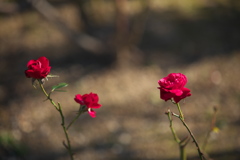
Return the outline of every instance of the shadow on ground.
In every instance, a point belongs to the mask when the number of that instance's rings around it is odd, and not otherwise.
[[[175,10],[169,10],[161,12],[149,11],[144,33],[139,44],[130,48],[132,60],[137,55],[138,65],[127,68],[122,72],[116,64],[118,55],[114,47],[100,54],[91,53],[81,49],[66,38],[42,17],[31,9],[11,15],[1,15],[0,46],[0,72],[1,76],[0,83],[0,112],[1,121],[0,130],[0,155],[1,159],[32,159],[36,160],[45,159],[58,160],[67,158],[68,156],[63,147],[58,148],[59,144],[52,144],[58,140],[51,141],[42,131],[49,126],[39,124],[48,123],[52,131],[58,128],[58,121],[50,116],[33,124],[32,128],[38,124],[40,129],[25,130],[20,121],[26,121],[37,120],[32,111],[33,116],[26,119],[25,110],[32,110],[33,106],[42,106],[38,102],[42,99],[37,92],[31,88],[30,79],[26,79],[24,75],[26,64],[30,59],[36,59],[41,56],[50,58],[53,74],[60,74],[63,81],[73,84],[71,89],[77,88],[76,85],[85,82],[87,90],[96,84],[89,84],[96,81],[100,93],[100,87],[106,85],[103,76],[114,79],[107,82],[117,81],[113,75],[117,72],[130,79],[116,82],[116,85],[133,86],[136,78],[133,73],[139,72],[138,76],[147,73],[160,73],[159,79],[170,71],[181,71],[189,73],[201,72],[201,66],[205,66],[206,60],[221,57],[227,61],[229,57],[236,56],[238,58],[240,35],[240,10],[235,6],[216,5],[212,7],[200,8],[195,17],[188,17]],[[83,154],[84,159],[110,159],[114,160],[127,159],[131,160],[152,159],[158,159],[175,160],[164,155],[174,144],[164,147],[153,141],[154,155],[149,156],[153,148],[144,147],[145,141],[141,139],[143,146],[133,146],[125,140],[121,141],[121,137],[132,135],[133,142],[138,142],[133,137],[151,137],[160,142],[166,133],[156,132],[151,128],[160,127],[159,123],[154,120],[161,121],[165,119],[157,114],[138,106],[140,103],[135,104],[128,100],[124,104],[130,105],[133,109],[116,104],[109,103],[105,100],[107,109],[99,112],[99,116],[104,116],[108,118],[100,118],[104,127],[100,128],[99,135],[94,140],[94,135],[87,136],[86,131],[80,134],[85,138],[90,138],[89,143],[82,140],[76,140],[74,149],[79,157]],[[223,148],[224,151],[211,149],[210,155],[212,159],[223,160],[238,160],[240,156],[238,143],[234,142],[236,148]],[[117,124],[123,126],[109,133],[101,131],[111,126],[108,121],[110,115],[117,116]],[[105,28],[111,28],[111,32],[102,29],[104,25],[99,27],[103,36],[110,37],[107,41],[113,41],[114,28],[113,24],[106,24]],[[163,106],[163,103],[152,101],[152,97],[145,93],[147,98],[142,102],[142,106]],[[134,113],[136,119],[130,120],[133,128],[127,125],[126,118]],[[87,127],[92,122],[93,128],[98,126],[95,120],[84,123],[82,128]],[[145,125],[145,121],[151,121],[150,128],[142,129],[140,134],[138,129]],[[94,36],[98,36],[98,26],[93,26],[94,30],[87,31]],[[134,99],[139,96],[120,90],[118,94],[126,94]],[[238,100],[233,102],[235,111],[239,110]],[[238,122],[235,126],[239,132],[239,117],[230,121]],[[216,69],[222,73],[226,73],[225,69],[220,69],[222,65],[217,65]],[[73,136],[79,136],[77,126],[73,132]],[[195,83],[205,86],[205,82],[200,79]],[[239,97],[239,90],[235,88],[235,97]],[[66,119],[70,119],[72,112],[68,111]],[[195,94],[201,94],[201,89],[195,89]],[[217,63],[223,64],[222,68],[226,65],[224,60]],[[59,140],[63,137],[53,134]],[[90,128],[95,135],[98,131]],[[141,86],[147,83],[153,83],[146,80]],[[87,120],[84,116],[79,122]],[[189,67],[193,67],[193,71],[189,71]],[[198,159],[195,157],[190,157],[191,160]],[[240,75],[235,75],[236,81]],[[153,111],[160,111],[153,107]],[[176,157],[177,153],[174,153],[172,157]],[[206,122],[203,117],[200,121]],[[30,98],[32,102],[26,103]],[[141,111],[135,111],[139,107]],[[227,114],[226,118],[232,117]],[[60,6],[66,4],[62,2]],[[147,75],[151,79],[151,74]],[[103,96],[106,91],[102,91]],[[46,140],[51,142],[47,144]],[[158,154],[158,146],[160,151]]]

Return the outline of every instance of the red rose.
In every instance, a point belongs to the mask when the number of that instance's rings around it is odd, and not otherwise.
[[[49,65],[49,60],[45,57],[41,57],[36,60],[30,60],[27,64],[27,68],[29,69],[25,70],[25,74],[27,78],[31,78],[40,79],[44,78],[49,74],[51,67]]]
[[[160,89],[160,98],[166,101],[171,99],[172,98],[177,103],[182,99],[186,98],[187,96],[191,96],[190,89],[183,87],[185,86],[187,82],[187,78],[184,74],[180,73],[172,73],[165,77],[163,78],[158,81],[158,84],[161,86],[157,88]]]
[[[82,106],[86,106],[87,108],[87,110],[90,116],[94,118],[95,116],[96,118],[96,114],[94,110],[91,109],[94,108],[96,109],[101,107],[103,105],[99,104],[98,105],[99,98],[97,94],[91,92],[90,94],[86,94],[82,95],[78,94],[75,96],[74,100]]]

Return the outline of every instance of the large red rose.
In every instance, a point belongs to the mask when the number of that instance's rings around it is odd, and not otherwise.
[[[25,70],[25,73],[26,77],[30,78],[41,79],[47,77],[47,76],[50,72],[51,67],[49,65],[49,60],[45,57],[41,57],[36,60],[30,60],[27,64],[27,68],[29,69]]]
[[[82,106],[86,106],[87,108],[87,110],[90,116],[94,118],[95,116],[96,118],[96,114],[95,111],[91,108],[95,108],[96,109],[101,107],[103,105],[99,104],[98,105],[99,98],[97,94],[90,92],[92,93],[82,95],[78,94],[75,96],[74,100]]]
[[[187,78],[184,74],[180,73],[172,73],[165,77],[163,78],[158,81],[158,84],[161,86],[157,88],[160,89],[160,98],[166,101],[172,99],[177,103],[181,100],[187,97],[187,96],[191,96],[190,89],[183,87],[185,86],[187,82]]]

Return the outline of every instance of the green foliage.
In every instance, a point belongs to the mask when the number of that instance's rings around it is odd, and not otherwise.
[[[0,132],[0,146],[1,150],[5,152],[4,154],[9,154],[13,155],[11,154],[18,156],[22,156],[26,154],[27,148],[12,136],[10,133],[6,132],[2,132],[1,134]]]
[[[57,90],[64,87],[67,87],[69,85],[66,83],[60,83],[57,85],[53,86],[51,92],[57,91],[62,92],[66,92],[63,90]]]

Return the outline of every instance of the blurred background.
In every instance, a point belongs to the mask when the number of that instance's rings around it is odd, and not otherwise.
[[[44,101],[45,97],[41,91],[32,87],[31,80],[25,77],[24,73],[28,61],[43,56],[48,58],[52,67],[51,73],[61,77],[48,80],[45,85],[46,89],[50,90],[52,86],[62,82],[68,83],[67,92],[53,94],[53,100],[61,102],[67,123],[74,117],[79,107],[73,99],[76,94],[82,94],[93,92],[99,95],[102,108],[96,110],[97,118],[92,118],[87,114],[82,115],[70,129],[69,133],[76,159],[87,160],[175,160],[179,159],[179,151],[170,131],[168,118],[164,113],[168,108],[177,113],[176,107],[170,102],[166,102],[160,99],[157,81],[172,72],[185,74],[188,78],[187,88],[191,89],[192,96],[185,99],[181,104],[185,119],[195,135],[201,147],[210,128],[213,115],[213,107],[217,107],[216,122],[219,131],[211,132],[206,150],[206,154],[213,159],[220,160],[240,160],[240,116],[240,80],[240,0],[169,0],[165,1],[157,0],[15,0],[0,0],[0,149],[0,160],[61,160],[70,159],[62,143],[65,138],[61,126],[61,119],[59,114],[49,102]],[[186,130],[178,119],[174,118],[174,128],[181,139],[187,136]],[[193,160],[198,159],[197,151],[195,145],[190,142],[186,148],[189,159]]]

